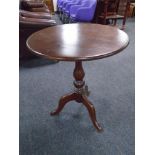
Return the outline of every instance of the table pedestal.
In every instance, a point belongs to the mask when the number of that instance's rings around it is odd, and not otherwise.
[[[75,81],[73,83],[75,87],[75,91],[69,94],[65,95],[60,98],[59,104],[57,108],[54,112],[51,112],[51,115],[54,115],[59,114],[64,107],[67,103],[74,100],[79,103],[82,103],[87,109],[89,113],[91,119],[93,123],[93,124],[98,131],[101,131],[102,129],[98,122],[97,122],[95,109],[92,103],[88,100],[87,95],[87,93],[85,89],[85,81],[83,81],[83,79],[85,75],[82,65],[82,61],[76,61],[75,64],[75,68],[73,74],[73,75],[75,79]]]

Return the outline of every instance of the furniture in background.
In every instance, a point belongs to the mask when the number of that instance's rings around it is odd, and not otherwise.
[[[126,16],[130,17],[134,17],[135,15],[135,3],[130,3],[129,12],[128,10],[128,15]]]
[[[70,9],[70,16],[69,16],[71,24],[73,22],[91,22],[93,19],[96,7],[97,2],[95,1],[97,0],[84,0],[81,4],[80,6],[76,5],[72,6]]]
[[[31,0],[20,0],[20,9],[23,10],[34,12],[45,12],[50,13],[50,12],[47,6],[43,1]]]
[[[49,12],[46,7],[42,7],[42,6],[46,6],[41,2],[27,1],[20,1],[21,3],[19,13],[19,58],[22,59],[27,59],[35,56],[31,53],[26,46],[26,41],[29,36],[30,35],[35,32],[42,29],[47,27],[56,25],[56,23],[55,21],[51,19],[51,16]],[[25,10],[33,10],[32,7],[32,6],[39,9],[40,7],[41,9],[42,10],[33,11],[35,12],[27,11]],[[30,9],[28,9],[28,7],[30,3],[31,5]],[[27,3],[28,5],[26,5]],[[44,12],[41,12],[42,11]]]
[[[23,17],[35,18],[46,19],[51,19],[51,15],[49,13],[43,12],[32,12],[23,10],[19,10],[20,15]]]
[[[126,28],[125,27],[126,20],[128,11],[130,6],[130,0],[104,0],[103,3],[103,8],[102,12],[98,13],[96,18],[96,22],[99,23],[101,20],[102,24],[111,24],[115,26],[117,22],[118,19],[122,19],[122,29]]]
[[[57,6],[59,14],[60,14],[60,19],[61,19],[63,23],[67,23],[80,22],[91,22],[93,20],[96,8],[97,1],[95,0],[58,0]]]
[[[105,25],[95,24],[66,24],[47,28],[33,34],[28,38],[27,43],[28,48],[33,52],[39,55],[47,58],[52,60],[71,61],[75,63],[75,67],[73,73],[75,79],[74,83],[75,89],[73,92],[61,97],[59,104],[57,108],[54,112],[51,112],[51,115],[55,115],[60,113],[63,108],[67,103],[71,101],[75,101],[82,104],[86,107],[88,111],[93,124],[98,131],[101,131],[102,129],[98,122],[97,122],[95,109],[92,103],[88,100],[87,95],[88,97],[88,92],[86,88],[84,79],[85,73],[82,64],[83,61],[88,61],[92,60],[99,59],[111,56],[123,50],[129,43],[129,39],[126,33],[122,31],[115,27]]]
[[[48,7],[51,13],[54,14],[54,7],[53,0],[44,0],[44,2]]]

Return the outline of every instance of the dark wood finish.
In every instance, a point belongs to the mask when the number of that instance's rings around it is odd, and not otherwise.
[[[128,11],[130,6],[130,0],[106,0],[103,2],[104,8],[103,6],[103,10],[99,15],[98,13],[97,22],[98,23],[100,18],[101,20],[102,18],[102,22],[103,24],[107,24],[107,21],[112,20],[113,25],[115,26],[117,22],[117,19],[122,19],[122,27],[121,29],[125,30],[125,25]]]
[[[57,108],[54,112],[51,112],[51,115],[54,115],[59,114],[65,105],[69,102],[73,100],[74,100],[79,103],[83,103],[83,104],[87,109],[89,113],[91,119],[94,125],[98,131],[101,131],[102,129],[98,122],[97,122],[96,118],[96,114],[95,109],[92,103],[88,100],[85,92],[85,87],[84,89],[85,82],[83,80],[85,74],[82,66],[82,62],[80,61],[76,61],[75,64],[75,68],[73,73],[75,80],[74,82],[75,90],[74,92],[69,94],[62,97],[61,98],[59,102],[59,104]]]
[[[71,93],[61,97],[57,109],[53,112],[51,112],[51,115],[55,115],[60,113],[66,104],[73,100],[84,105],[87,109],[93,124],[98,131],[101,131],[102,129],[98,122],[97,122],[95,109],[92,103],[87,98],[88,91],[85,86],[85,82],[84,80],[85,73],[82,65],[82,61],[98,59],[110,56],[116,54],[122,50],[128,45],[129,39],[126,33],[116,28],[104,25],[94,24],[67,24],[65,25],[57,26],[44,29],[33,34],[28,38],[27,43],[28,48],[33,52],[41,56],[48,57],[46,58],[67,61],[75,61],[75,67],[73,73],[75,80],[73,83],[76,89]]]
[[[115,54],[119,52],[127,46],[129,40],[127,34],[117,28],[105,25],[95,24],[64,24],[66,25],[53,26],[55,27],[45,29],[37,32],[33,34],[28,38],[27,43],[28,48],[35,53],[41,56],[42,56],[46,57],[50,59],[54,59],[66,61],[72,61],[81,60],[85,61],[97,59],[107,57]]]

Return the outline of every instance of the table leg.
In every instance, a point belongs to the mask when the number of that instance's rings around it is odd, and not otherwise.
[[[68,94],[66,95],[61,97],[59,103],[59,104],[56,110],[55,111],[50,113],[51,115],[55,115],[59,114],[67,103],[73,100],[76,100],[77,96],[76,98],[77,94],[75,93],[70,93],[72,94]]]
[[[88,111],[91,119],[93,123],[93,124],[96,128],[98,131],[99,131],[103,130],[98,122],[97,122],[95,109],[93,105],[88,99],[85,95],[82,95],[82,103],[84,104]]]
[[[95,109],[92,103],[88,100],[86,94],[88,93],[86,93],[84,88],[85,84],[85,80],[84,82],[83,79],[85,75],[82,65],[82,61],[76,61],[75,64],[75,68],[73,74],[73,75],[75,79],[75,81],[73,83],[75,87],[75,91],[74,92],[64,96],[62,96],[59,102],[59,104],[57,108],[54,112],[51,112],[51,115],[54,115],[59,114],[66,104],[71,101],[74,100],[77,102],[84,104],[84,105],[87,109],[89,113],[91,119],[93,123],[93,124],[98,131],[101,131],[102,129],[98,122],[97,122]]]

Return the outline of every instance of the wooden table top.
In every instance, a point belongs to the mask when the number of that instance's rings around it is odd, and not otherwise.
[[[83,60],[83,61],[103,58],[106,57],[113,55],[121,51],[128,45],[129,41],[128,35],[123,31],[115,27],[105,25],[95,24],[64,24],[66,25],[62,25],[50,27],[39,31],[34,33],[28,38],[27,42],[27,46],[30,50],[31,51],[41,56],[47,57],[49,59],[68,61],[74,61]]]

